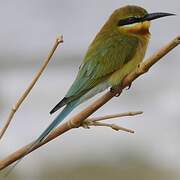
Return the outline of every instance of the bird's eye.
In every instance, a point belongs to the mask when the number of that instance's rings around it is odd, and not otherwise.
[[[118,26],[122,26],[135,23],[139,22],[139,17],[138,16],[134,16],[132,17],[127,17],[129,18],[119,20],[118,25]]]

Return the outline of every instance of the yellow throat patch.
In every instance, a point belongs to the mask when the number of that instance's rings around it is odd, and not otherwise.
[[[148,21],[144,21],[146,22],[141,22],[128,25],[123,26],[118,29],[122,32],[123,30],[123,32],[132,34],[137,35],[147,35],[151,33],[149,32],[150,22]]]

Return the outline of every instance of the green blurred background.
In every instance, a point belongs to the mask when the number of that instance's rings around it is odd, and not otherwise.
[[[119,98],[115,98],[96,112],[93,116],[140,110],[144,111],[143,115],[134,117],[110,120],[120,125],[134,129],[136,133],[132,135],[122,132],[117,132],[104,128],[93,128],[86,130],[81,128],[73,130],[34,152],[24,159],[8,178],[13,179],[63,179],[67,180],[96,179],[127,179],[148,180],[152,179],[165,180],[178,180],[180,176],[180,130],[180,86],[179,82],[180,72],[180,51],[178,47],[166,56],[145,75],[138,79],[133,84],[130,90],[124,92]],[[35,87],[16,114],[6,134],[0,144],[0,160],[20,147],[36,138],[53,119],[56,115],[50,116],[49,111],[65,94],[74,79],[80,64],[90,42],[113,10],[127,4],[136,4],[144,7],[150,12],[156,12],[160,11],[180,14],[179,0],[158,2],[154,0],[136,0],[132,1],[106,0],[75,0],[33,0],[29,1],[25,0],[0,0],[0,20],[1,24],[0,33],[0,126],[1,128],[10,109],[32,78],[50,49],[56,36],[60,34],[64,34],[64,43],[56,52],[52,61]],[[179,16],[160,19],[153,22],[151,29],[152,37],[147,53],[147,57],[180,33]],[[89,104],[90,100],[78,108],[72,115]],[[1,180],[6,170],[0,173]]]

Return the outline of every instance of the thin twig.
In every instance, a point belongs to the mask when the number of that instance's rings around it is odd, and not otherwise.
[[[94,122],[93,126],[100,126],[105,127],[109,127],[116,131],[123,131],[131,133],[134,133],[134,130],[128,129],[121,126],[119,126],[115,124],[111,124],[98,122]]]
[[[81,126],[86,129],[90,129],[90,126],[106,127],[110,127],[110,128],[116,131],[121,131],[119,130],[131,133],[133,133],[136,131],[126,128],[125,128],[121,126],[114,124],[105,123],[94,121],[96,122],[93,121],[85,120],[82,124]]]
[[[110,119],[123,117],[128,116],[133,116],[138,115],[143,113],[142,111],[139,111],[135,112],[128,112],[116,114],[103,116],[99,117],[85,119],[81,125],[83,128],[88,129],[91,127],[89,126],[94,126],[109,127],[113,129],[113,130],[120,131],[118,130],[125,131],[130,133],[134,133],[134,130],[128,129],[115,124],[103,123],[102,123],[98,121],[102,121]]]
[[[118,118],[128,116],[132,116],[139,115],[143,113],[142,111],[139,111],[135,112],[128,112],[116,114],[103,116],[94,118],[90,118],[86,119],[89,121],[93,121],[93,122],[105,120],[114,118]]]
[[[31,152],[36,149],[52,140],[71,129],[80,126],[84,120],[88,118],[89,116],[106,103],[117,94],[120,93],[126,87],[130,84],[139,76],[145,73],[157,62],[174,48],[180,44],[180,36],[178,36],[157,52],[152,56],[142,63],[141,64],[138,68],[126,77],[121,85],[119,85],[115,92],[108,92],[106,93],[101,97],[89,106],[66,122],[60,125],[60,126],[50,133],[48,137],[41,143],[34,147],[31,151]],[[27,151],[28,149],[31,145],[31,143],[21,148],[7,157],[0,161],[0,171],[25,155],[27,155]]]
[[[7,129],[11,122],[14,115],[22,103],[28,95],[36,83],[43,72],[47,66],[50,60],[53,55],[59,44],[63,42],[63,37],[61,36],[57,38],[56,38],[53,48],[52,48],[47,57],[38,71],[35,75],[35,76],[32,81],[24,92],[21,96],[17,101],[15,105],[12,108],[9,114],[7,119],[6,119],[4,127],[1,129],[0,134],[0,140],[1,140]]]

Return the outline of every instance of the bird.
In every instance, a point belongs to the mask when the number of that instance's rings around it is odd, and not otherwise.
[[[54,120],[35,141],[35,143],[39,143],[45,139],[50,132],[74,110],[77,106],[99,93],[109,88],[113,89],[122,82],[124,78],[136,68],[142,61],[144,57],[151,35],[149,30],[152,19],[153,20],[167,16],[175,15],[176,14],[159,12],[157,13],[148,13],[144,8],[134,5],[128,5],[123,7],[116,9],[109,18],[99,31],[90,45],[85,55],[82,63],[80,66],[79,71],[75,79],[70,88],[65,96],[49,113],[52,114],[64,106],[65,107]]]
[[[126,76],[130,73],[137,68],[137,67],[142,61],[145,55],[147,48],[151,35],[149,30],[151,23],[151,21],[162,17],[175,15],[176,14],[160,12],[156,13],[148,13],[146,9],[135,5],[126,5],[128,6],[121,7],[115,10],[99,31],[90,45],[79,68],[79,70],[75,79],[65,96],[49,113],[52,114],[61,108],[65,107],[42,133],[38,138],[33,141],[32,145],[18,162],[36,146],[44,140],[54,128],[55,128],[79,105],[97,94],[109,88],[112,90],[121,83]]]

